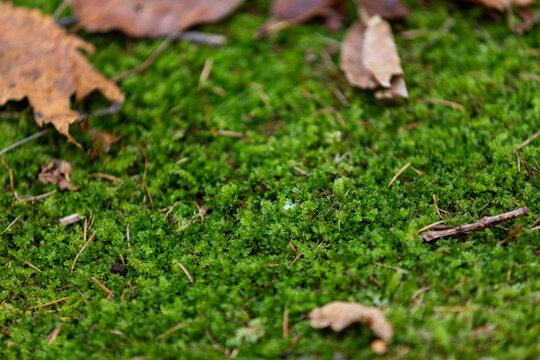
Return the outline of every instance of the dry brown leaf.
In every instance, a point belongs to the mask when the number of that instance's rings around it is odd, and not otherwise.
[[[372,344],[373,351],[377,353],[384,353],[386,350],[386,344],[390,342],[393,336],[393,329],[392,325],[385,317],[382,311],[378,308],[365,306],[359,303],[353,303],[347,302],[335,301],[327,304],[321,307],[311,310],[308,316],[311,327],[318,329],[330,326],[334,331],[340,331],[354,323],[358,322],[369,325],[373,332],[380,340],[375,340]]]
[[[117,135],[109,133],[94,128],[89,129],[89,134],[93,141],[93,145],[92,149],[89,149],[88,152],[89,158],[92,159],[103,154],[108,152],[111,146],[119,140],[119,138]]]
[[[392,19],[401,18],[406,16],[410,14],[409,8],[400,0],[355,0],[358,4],[359,8],[364,8],[369,18],[370,17],[377,15],[379,15],[384,18],[388,19]]]
[[[228,15],[242,4],[244,0],[69,0],[72,6],[72,10],[82,26],[89,32],[105,32],[111,30],[119,30],[132,37],[161,37],[179,31],[187,29],[198,24],[217,22]]]
[[[331,29],[340,29],[343,25],[343,12],[341,0],[274,0],[271,10],[271,18],[259,29],[255,35],[256,38],[261,38],[279,31],[289,26],[300,24],[316,17],[320,17],[325,19],[325,25]]]
[[[520,7],[532,5],[536,0],[461,0],[469,2],[475,3],[501,11],[503,11],[509,6],[518,6]]]
[[[14,6],[0,1],[0,72],[0,107],[10,100],[19,101],[26,97],[33,108],[36,121],[40,127],[51,122],[58,131],[76,143],[69,134],[69,125],[79,119],[79,114],[71,108],[70,98],[74,93],[79,101],[95,90],[99,90],[109,99],[116,102],[123,102],[124,97],[116,85],[97,72],[78,50],[80,48],[90,52],[94,50],[92,46],[75,36],[67,34],[64,29],[56,25],[52,18],[38,11]]]
[[[71,166],[69,162],[61,160],[54,159],[51,163],[41,165],[41,171],[38,177],[41,182],[45,184],[50,183],[58,185],[61,191],[68,190],[75,190],[70,181]]]
[[[340,65],[348,80],[352,85],[367,89],[384,88],[376,94],[376,98],[408,97],[408,93],[403,79],[404,75],[390,25],[377,14],[366,21],[366,26],[358,22],[353,24],[346,35],[342,45],[341,61]]]

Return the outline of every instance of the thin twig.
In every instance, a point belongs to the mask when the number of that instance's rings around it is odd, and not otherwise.
[[[295,165],[293,164],[291,164],[291,167],[295,170],[301,174],[306,176],[308,177],[312,176],[310,175],[312,174],[306,171],[301,169]]]
[[[527,139],[517,147],[517,151],[518,150],[522,148],[528,144],[532,141],[537,137],[540,135],[540,130],[537,131],[537,132]],[[1,156],[1,151],[0,154]]]
[[[48,345],[52,345],[56,338],[60,332],[61,329],[65,323],[63,322],[61,322],[50,334],[48,338],[49,338]]]
[[[497,247],[501,246],[511,239],[516,237],[521,231],[523,227],[523,225],[520,225],[509,235],[504,239],[497,243]]]
[[[109,289],[93,276],[91,276],[91,279],[104,291],[108,294],[107,299],[107,300],[113,295],[113,291]]]
[[[123,103],[115,102],[109,107],[102,109],[86,114],[82,114],[74,121],[77,122],[86,120],[89,118],[95,116],[99,116],[111,114],[115,114],[119,110]],[[11,145],[1,150],[0,151],[0,156],[18,147],[31,141],[39,138],[53,131],[55,127],[50,127],[40,131]]]
[[[388,185],[388,188],[392,185],[395,180],[412,164],[409,162],[399,170],[391,180]]]
[[[185,267],[179,262],[175,263],[181,268],[191,283],[194,283],[194,279],[193,278]]]
[[[422,228],[417,232],[420,233],[433,227],[442,223],[446,222],[448,220],[441,220],[426,226]]]
[[[188,325],[184,323],[180,323],[165,331],[156,337],[159,339],[161,339],[176,331],[177,331],[187,326]]]
[[[18,147],[31,141],[41,137],[53,131],[52,127],[40,131],[34,134],[15,143],[5,148],[0,151],[0,156]]]
[[[66,296],[68,297],[65,297],[52,301],[48,303],[38,305],[34,306],[28,308],[28,310],[39,308],[51,305],[67,300],[71,298],[71,296]]]
[[[421,235],[425,242],[430,242],[445,237],[451,237],[463,234],[468,234],[488,228],[508,220],[525,216],[528,216],[529,212],[528,208],[524,206],[516,210],[490,217],[485,217],[475,223],[458,226],[450,229],[438,231],[429,231],[422,234]]]
[[[384,263],[375,262],[374,265],[386,268],[391,269],[398,271],[400,271],[407,274],[410,273],[408,270],[398,267],[390,265],[382,264]]]
[[[0,235],[8,231],[22,216],[23,215],[20,215],[16,217],[1,233],[0,231]]]
[[[162,42],[154,52],[142,63],[138,66],[122,74],[112,78],[112,81],[117,82],[121,81],[135,74],[142,72],[148,68],[167,48],[174,40],[177,36],[179,32],[175,32],[168,35]]]
[[[450,101],[442,99],[428,99],[427,102],[433,104],[441,105],[449,107],[462,111],[464,111],[464,107],[461,105],[457,103]]]
[[[37,267],[26,260],[24,260],[24,263],[35,270],[41,273],[42,273],[42,270],[41,270]]]
[[[30,201],[32,202],[36,200],[41,200],[57,192],[57,190],[53,190],[53,191],[46,193],[34,196],[29,195],[25,195],[19,196],[15,191],[14,194],[15,198],[19,201]]]

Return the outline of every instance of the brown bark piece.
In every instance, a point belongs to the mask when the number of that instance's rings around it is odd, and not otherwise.
[[[255,35],[256,38],[261,38],[277,32],[282,29],[292,25],[297,25],[303,23],[316,17],[324,18],[326,26],[332,29],[338,29],[342,27],[343,17],[341,9],[342,0],[274,0],[271,9],[271,18],[259,29]]]
[[[79,113],[71,109],[70,97],[76,93],[76,100],[81,100],[95,90],[100,90],[110,101],[123,102],[124,97],[116,85],[97,72],[78,49],[83,49],[91,53],[94,48],[76,36],[70,35],[62,28],[56,25],[53,19],[38,11],[14,6],[0,1],[0,72],[0,107],[10,100],[19,101],[26,97],[33,108],[36,121],[39,126],[51,123],[72,142],[76,143],[69,134],[69,125],[77,120]]]
[[[393,336],[393,326],[385,317],[382,311],[378,308],[365,306],[359,303],[354,303],[338,301],[333,301],[321,307],[311,310],[308,316],[310,324],[313,328],[320,329],[330,326],[334,331],[340,331],[354,323],[358,322],[369,325],[373,332],[380,340],[375,343],[372,347],[376,352],[381,353],[387,349],[384,345],[390,342]]]
[[[184,30],[198,24],[217,22],[228,15],[242,4],[244,0],[70,0],[73,12],[84,28],[90,32],[104,32],[112,30],[119,30],[132,37],[158,37]]]
[[[427,231],[421,234],[424,241],[429,242],[445,237],[451,237],[463,234],[469,234],[474,232],[483,230],[489,227],[492,227],[500,223],[508,220],[525,216],[528,216],[529,212],[528,208],[524,206],[516,210],[490,217],[485,217],[475,223],[457,226],[446,230],[436,231]]]
[[[377,98],[408,97],[408,93],[403,79],[404,75],[390,25],[377,14],[366,21],[365,26],[359,22],[354,23],[349,30],[342,44],[341,67],[350,83],[355,86],[367,89],[384,88],[376,94]]]
[[[378,15],[386,19],[392,19],[401,18],[406,16],[410,14],[409,8],[400,0],[356,0],[359,7],[364,8],[368,16],[370,17]]]

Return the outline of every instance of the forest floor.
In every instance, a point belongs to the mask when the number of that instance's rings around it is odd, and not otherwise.
[[[287,29],[257,42],[251,36],[267,17],[267,3],[248,3],[222,23],[197,29],[227,35],[228,43],[220,48],[181,42],[173,43],[147,70],[120,82],[127,99],[118,114],[92,118],[91,125],[122,137],[106,154],[94,159],[55,132],[5,154],[0,169],[0,232],[17,220],[0,238],[0,359],[134,358],[139,359],[221,358],[233,354],[239,359],[362,359],[372,356],[369,344],[374,338],[368,327],[358,325],[339,333],[311,328],[305,316],[312,309],[334,300],[354,301],[383,308],[396,333],[385,358],[392,359],[484,358],[535,359],[540,355],[540,231],[530,229],[540,211],[540,138],[516,149],[540,129],[540,80],[529,75],[540,75],[540,27],[520,37],[509,32],[503,15],[489,16],[485,10],[448,1],[408,2],[413,14],[393,25],[410,95],[408,100],[378,101],[371,92],[351,87],[339,69],[338,42],[345,32],[330,32],[316,22]],[[87,58],[109,78],[140,65],[163,40],[134,40],[118,33],[95,35],[77,33],[100,50]],[[462,224],[515,209],[527,205],[531,215],[471,235],[424,243],[417,230],[444,218],[449,226]],[[27,103],[10,103],[1,111],[20,115],[0,118],[0,149],[39,131]],[[37,181],[41,165],[53,157],[72,163],[71,183],[80,190],[53,193],[35,202],[20,200],[21,195],[40,195],[57,189]],[[69,270],[83,245],[84,221],[68,226],[59,224],[59,218],[75,213],[95,220],[87,236],[96,235]],[[60,0],[18,0],[14,3],[53,13]],[[109,103],[97,92],[83,102],[90,110],[106,107]],[[91,138],[73,126],[71,133],[88,149]],[[128,274],[112,274],[109,268],[124,259]],[[214,62],[207,80],[200,82],[200,73],[208,59]],[[524,225],[518,236],[497,247],[518,225]],[[421,30],[415,38],[401,36],[398,30]],[[388,187],[389,182],[406,163],[412,164]],[[113,292],[109,300],[94,278]],[[28,308],[69,297],[48,307]],[[61,328],[51,345],[50,334]],[[447,106],[440,99],[461,105]]]

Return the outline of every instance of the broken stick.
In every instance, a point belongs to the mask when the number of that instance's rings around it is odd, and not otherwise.
[[[462,234],[468,234],[486,229],[486,228],[494,226],[502,222],[516,218],[528,216],[529,212],[528,208],[524,206],[516,210],[490,217],[485,217],[475,223],[457,226],[446,230],[436,231],[428,231],[421,234],[424,241],[431,242],[440,238],[456,236]]]

